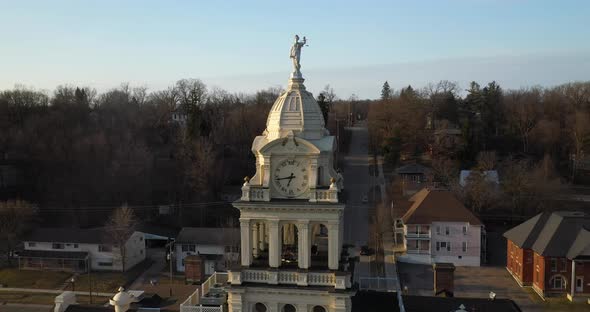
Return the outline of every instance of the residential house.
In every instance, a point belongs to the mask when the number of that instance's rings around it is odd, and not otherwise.
[[[221,228],[199,227],[183,227],[175,240],[176,270],[183,273],[185,269],[184,262],[185,257],[191,255],[200,255],[204,261],[205,274],[210,275],[216,271],[223,271],[230,267],[232,263],[237,263],[239,258],[240,240],[240,228]]]
[[[120,249],[113,246],[112,242],[105,227],[83,229],[67,228],[39,228],[34,230],[24,242],[24,250],[18,253],[19,265],[20,269],[29,269],[52,270],[86,272],[90,266],[90,270],[123,271],[123,264]],[[125,246],[125,271],[146,259],[145,245],[143,232],[134,231],[127,239]]]
[[[401,262],[426,263],[445,262],[452,263],[457,266],[479,266],[481,261],[482,245],[482,235],[484,228],[480,220],[471,213],[450,191],[425,188],[410,198],[411,205],[402,218],[404,227],[406,254],[398,258]]]
[[[530,286],[542,297],[567,294],[569,299],[590,297],[590,215],[581,212],[563,211],[541,213],[504,233],[504,236],[507,240],[507,269],[518,283],[522,286]]]
[[[412,163],[400,167],[396,169],[397,175],[401,178],[402,186],[402,191],[404,195],[411,195],[417,192],[421,189],[427,186],[426,182],[431,179],[431,169],[420,164]]]

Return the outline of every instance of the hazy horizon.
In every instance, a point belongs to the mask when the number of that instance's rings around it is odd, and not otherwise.
[[[395,90],[410,84],[419,89],[429,82],[444,80],[457,81],[463,90],[471,80],[483,84],[495,80],[505,89],[535,86],[551,86],[569,82],[590,80],[590,41],[583,38],[590,38],[590,2],[580,1],[478,1],[456,0],[441,2],[432,0],[409,3],[398,1],[371,1],[360,3],[352,1],[325,2],[299,1],[296,6],[285,7],[282,3],[258,1],[243,3],[125,1],[121,3],[113,0],[93,2],[59,0],[50,2],[26,0],[15,2],[6,1],[0,14],[0,27],[3,31],[3,48],[0,52],[0,90],[13,88],[17,84],[49,91],[63,84],[93,87],[101,92],[114,88],[125,82],[155,90],[167,88],[180,78],[199,78],[210,87],[217,87],[233,92],[251,92],[276,86],[285,87],[292,68],[288,55],[294,34],[306,35],[309,41],[302,53],[302,68],[308,90],[316,94],[329,83],[340,98],[348,98],[352,93],[361,98],[379,98],[382,83],[387,80]]]

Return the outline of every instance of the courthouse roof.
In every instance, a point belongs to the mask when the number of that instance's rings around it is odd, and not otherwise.
[[[481,221],[462,204],[450,191],[444,190],[434,190],[425,188],[420,191],[410,198],[412,205],[402,218],[405,224],[430,224],[434,222],[467,222],[472,225],[482,225]]]

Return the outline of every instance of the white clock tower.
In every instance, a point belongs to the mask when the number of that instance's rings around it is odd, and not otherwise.
[[[240,211],[241,239],[241,266],[231,270],[229,275],[228,306],[230,312],[343,312],[351,310],[351,274],[341,259],[344,204],[339,201],[338,194],[342,186],[342,178],[334,169],[335,138],[326,130],[322,113],[312,94],[305,90],[299,64],[301,49],[306,41],[305,36],[301,42],[297,36],[290,52],[294,67],[287,90],[279,96],[269,112],[266,129],[262,135],[255,138],[251,149],[256,157],[256,173],[251,179],[246,178],[243,186],[241,199],[232,204]]]

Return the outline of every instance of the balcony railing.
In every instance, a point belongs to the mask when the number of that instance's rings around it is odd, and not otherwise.
[[[344,272],[340,273],[332,272],[305,272],[285,270],[267,269],[242,269],[242,270],[230,272],[229,279],[230,283],[234,285],[238,285],[244,282],[263,283],[273,285],[281,284],[286,285],[311,286],[323,286],[334,287],[337,289],[351,288],[350,273]]]
[[[418,233],[412,232],[408,232],[406,235],[406,237],[411,238],[429,238],[431,237],[431,233],[429,232]]]
[[[431,253],[429,249],[408,249],[405,251],[409,254],[429,254]]]
[[[270,192],[269,188],[265,188],[260,186],[255,186],[248,184],[244,184],[242,187],[242,192],[241,201],[270,201]],[[337,188],[332,186],[327,189],[311,189],[309,196],[309,202],[325,202],[338,203],[338,192]]]

